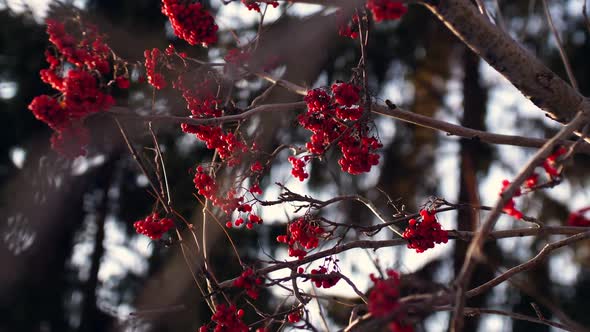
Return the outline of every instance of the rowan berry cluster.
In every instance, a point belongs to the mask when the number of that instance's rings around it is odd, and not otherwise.
[[[247,325],[242,321],[244,314],[244,309],[239,309],[234,305],[227,306],[227,305],[223,303],[216,306],[215,310],[216,310],[211,319],[216,325],[213,330],[215,332],[246,332],[249,330]],[[199,327],[199,332],[205,332],[210,331],[209,325],[212,323]]]
[[[567,153],[566,147],[560,146],[550,155],[545,159],[541,165],[545,172],[549,181],[553,181],[559,178],[561,174],[560,173],[557,167],[557,160],[563,155]],[[538,185],[538,181],[539,175],[535,172],[525,180],[524,186],[527,188],[532,189]]]
[[[301,314],[299,310],[288,314],[287,318],[289,323],[296,323],[300,321],[301,319]]]
[[[369,275],[374,284],[374,286],[369,294],[368,303],[369,312],[376,317],[385,317],[391,314],[398,309],[400,293],[399,289],[400,285],[400,276],[396,271],[387,269],[387,279],[378,278],[373,274]],[[413,328],[398,321],[393,321],[388,326],[391,332],[413,332]]]
[[[571,213],[570,214],[568,218],[568,226],[585,227],[590,227],[590,219],[588,219],[585,215],[585,213],[589,211],[590,207],[588,207],[576,211]]]
[[[521,188],[517,189],[515,193],[504,206],[503,211],[507,214],[517,219],[522,219],[523,217],[523,213],[516,208],[515,204],[514,197],[519,197],[522,193],[520,189]],[[506,180],[503,180],[501,189],[500,194],[501,195],[505,192],[510,185],[510,181]],[[527,181],[527,185],[533,183],[528,180]],[[536,184],[536,180],[534,183]]]
[[[232,212],[238,208],[243,200],[243,197],[236,197],[237,195],[235,191],[231,190],[227,192],[226,197],[220,197],[218,194],[218,187],[214,179],[208,174],[207,174],[202,166],[198,166],[194,175],[193,182],[199,194],[203,196],[212,202],[212,204],[221,208],[228,214]]]
[[[310,278],[317,288],[330,288],[334,286],[338,283],[341,278],[340,276],[333,274],[338,271],[329,272],[327,267],[321,266],[317,269],[312,269],[311,272],[312,275],[318,275],[319,277],[312,277]]]
[[[307,151],[314,155],[322,155],[335,141],[340,148],[342,155],[339,163],[343,171],[355,175],[370,171],[371,167],[377,165],[379,161],[379,155],[374,152],[382,146],[376,138],[367,136],[370,131],[366,121],[361,121],[364,111],[362,106],[358,105],[360,98],[360,88],[352,84],[346,83],[336,83],[331,86],[331,94],[322,88],[310,90],[304,99],[309,110],[298,117],[299,124],[313,133],[306,145]],[[295,172],[295,166],[293,174],[302,181],[307,177],[300,172]],[[290,160],[299,170],[303,168],[300,162],[296,164]]]
[[[288,254],[291,257],[298,257],[298,259],[302,259],[307,255],[307,251],[316,248],[319,244],[319,239],[325,232],[325,230],[315,222],[309,220],[305,217],[301,217],[288,225],[287,234],[277,236],[277,241],[281,243],[285,243],[289,245]]]
[[[65,24],[48,18],[46,22],[49,39],[53,46],[53,51],[46,49],[45,56],[50,68],[40,70],[41,79],[60,92],[57,97],[42,95],[34,98],[28,107],[36,118],[44,122],[55,131],[51,141],[53,149],[65,156],[72,158],[86,153],[84,147],[89,141],[89,134],[86,128],[82,126],[83,119],[88,115],[107,109],[115,103],[114,99],[104,91],[95,75],[99,72],[102,76],[109,74],[111,70],[110,66],[111,54],[110,48],[103,42],[103,37],[97,33],[93,26],[83,31],[78,31],[81,37],[77,38],[72,34],[66,32]],[[115,78],[121,83],[121,76]],[[126,85],[118,83],[119,87]]]
[[[192,125],[184,123],[180,125],[183,132],[187,133],[194,134],[197,138],[205,143],[208,149],[215,149],[220,158],[228,163],[229,166],[234,166],[240,163],[240,160],[237,155],[239,153],[244,153],[248,151],[247,147],[231,132],[225,133],[221,126]]]
[[[205,46],[213,44],[217,41],[217,33],[218,27],[215,23],[214,19],[208,11],[204,9],[200,2],[189,3],[179,0],[162,0],[162,13],[168,17],[175,35],[186,41],[191,45],[201,44]]]
[[[253,10],[259,12],[261,11],[260,6],[260,4],[264,3],[268,5],[270,5],[274,8],[278,7],[279,5],[278,1],[268,0],[261,0],[257,1],[253,0],[241,0],[241,1],[249,10]]]
[[[339,26],[339,35],[344,37],[348,37],[349,38],[354,39],[358,38],[359,34],[359,18],[358,14],[355,13],[350,20],[348,20],[344,23]]]
[[[440,227],[441,226],[436,219],[435,214],[423,209],[420,212],[420,221],[410,218],[408,226],[402,235],[408,242],[407,248],[414,249],[419,253],[426,251],[427,249],[434,248],[435,243],[448,243],[448,232]]]
[[[148,83],[158,90],[166,87],[167,83],[165,80],[163,75],[159,72],[157,70],[158,61],[162,55],[158,47],[153,49],[144,51],[145,62],[145,66]]]
[[[251,268],[247,268],[233,283],[233,286],[239,288],[243,288],[248,296],[254,300],[258,299],[259,295],[258,287],[264,282],[261,278],[256,276]]]
[[[245,220],[241,217],[236,219],[236,220],[233,225],[237,226],[236,227],[240,226],[245,223],[247,229],[252,230],[255,224],[262,224],[264,220],[257,215],[252,213],[249,213],[250,210],[251,212],[251,206],[247,204],[245,204],[239,207],[238,206],[238,211],[243,212],[245,212],[245,210],[240,210],[241,207],[246,206],[248,207],[247,211],[248,211],[248,216]],[[232,223],[229,220],[226,224],[227,227],[230,228],[232,227]]]
[[[545,172],[549,181],[556,181],[561,175],[557,167],[557,160],[563,155],[567,153],[567,148],[560,146],[550,155],[545,159],[541,165]],[[519,188],[506,204],[503,209],[504,212],[517,219],[523,219],[523,213],[516,208],[514,198],[522,195],[523,191]],[[535,190],[539,183],[539,173],[534,172],[523,182],[523,187],[531,191]],[[505,179],[503,180],[500,195],[504,193],[509,186],[511,182]]]
[[[168,218],[160,218],[157,213],[154,213],[141,220],[136,221],[133,225],[137,233],[145,235],[149,237],[153,240],[157,240],[161,238],[164,233],[165,233],[173,227],[174,227],[174,223],[172,219]]]
[[[305,157],[299,159],[291,155],[288,159],[292,166],[292,169],[291,174],[296,178],[302,181],[303,181],[310,176],[309,175],[305,170],[306,162],[310,161],[309,160],[309,156],[303,156]]]
[[[228,51],[226,55],[224,56],[224,60],[228,63],[236,66],[243,65],[250,58],[251,54],[248,52],[243,50],[243,49],[236,48]]]
[[[401,18],[407,12],[407,8],[404,3],[400,1],[390,0],[367,0],[366,6],[371,12],[375,21],[380,22],[386,20],[395,20]]]

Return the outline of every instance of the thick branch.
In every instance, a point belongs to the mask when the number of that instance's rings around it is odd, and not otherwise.
[[[553,118],[563,123],[569,122],[573,118],[583,99],[581,95],[534,56],[515,41],[505,32],[499,28],[478,12],[476,7],[468,0],[439,0],[437,1],[423,1],[424,5],[440,19],[448,28],[468,46],[505,77],[528,98],[536,105],[548,113]]]

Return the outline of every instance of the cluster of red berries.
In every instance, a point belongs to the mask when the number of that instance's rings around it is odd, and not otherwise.
[[[161,238],[164,233],[165,233],[173,227],[174,227],[174,223],[172,219],[168,218],[160,218],[157,213],[152,213],[154,214],[149,215],[142,220],[136,221],[133,225],[137,233],[145,235],[149,237],[153,240],[157,240]]]
[[[341,278],[340,276],[335,274],[337,271],[335,270],[329,273],[327,268],[325,266],[321,266],[317,269],[312,269],[311,272],[312,275],[316,275],[319,277],[311,277],[311,281],[314,283],[317,288],[330,288],[334,286],[338,283]]]
[[[370,274],[370,278],[373,282],[374,286],[369,295],[368,309],[371,314],[376,317],[382,317],[386,316],[396,309],[399,304],[398,302],[400,295],[399,291],[400,277],[396,271],[388,269],[386,272],[388,277],[387,279],[378,278],[374,274]]]
[[[213,331],[216,332],[246,332],[249,330],[247,325],[242,321],[244,314],[244,309],[239,309],[234,305],[228,306],[222,303],[216,306],[214,314],[211,319],[216,325]],[[209,331],[209,324],[199,327],[199,332],[205,332]]]
[[[448,232],[440,227],[441,226],[436,219],[435,214],[423,209],[420,212],[421,221],[417,221],[416,219],[410,219],[408,226],[402,235],[408,242],[407,248],[414,249],[419,253],[426,251],[427,249],[434,248],[435,243],[448,243]]]
[[[261,278],[256,276],[251,268],[247,268],[233,283],[233,287],[242,288],[246,291],[246,293],[249,297],[255,300],[259,298],[259,292],[257,288],[264,282]]]
[[[181,92],[187,104],[187,108],[191,113],[192,117],[197,118],[202,118],[219,117],[223,115],[223,109],[219,107],[220,100],[216,97],[212,91],[213,89],[210,80],[206,79],[199,82],[190,81],[185,75],[180,75],[173,83],[173,87]]]
[[[187,57],[187,54],[184,52],[177,52],[176,49],[173,44],[169,44],[167,48],[165,50],[165,54],[168,56],[177,55],[181,58],[183,58],[183,59]]]
[[[221,159],[227,162],[229,166],[234,166],[240,163],[240,159],[238,158],[238,154],[247,152],[248,150],[245,144],[241,141],[231,132],[227,133],[220,126],[192,125],[184,123],[181,126],[182,131],[186,133],[194,134],[197,138],[205,143],[208,149],[215,149]]]
[[[561,175],[557,167],[557,160],[563,155],[567,153],[567,148],[560,146],[550,155],[545,159],[541,165],[546,173],[548,179],[551,181],[558,179]],[[534,172],[524,181],[524,187],[533,190],[538,185],[539,179],[539,173]]]
[[[81,39],[77,40],[73,35],[66,32],[66,26],[62,23],[48,18],[46,21],[49,40],[55,47],[57,52],[68,62],[79,68],[84,68],[89,71],[97,70],[100,74],[108,74],[110,70],[109,60],[111,53],[109,46],[103,42],[103,38],[97,31],[96,27],[87,24],[85,31],[80,31]],[[60,60],[54,57],[48,57],[47,61],[49,62],[51,71],[60,64]]]
[[[82,121],[87,115],[107,109],[115,103],[111,95],[103,92],[95,75],[96,72],[105,75],[110,72],[110,48],[102,42],[102,38],[93,27],[80,32],[80,39],[75,38],[72,34],[67,33],[64,23],[49,19],[46,23],[50,42],[54,45],[55,52],[46,49],[45,56],[50,68],[40,70],[41,79],[60,92],[58,97],[43,95],[34,98],[28,107],[36,118],[44,122],[55,131],[51,141],[52,147],[62,155],[72,158],[86,153],[84,147],[89,141],[89,134],[87,129],[82,126]]]
[[[570,214],[568,218],[568,226],[585,227],[590,227],[590,219],[588,219],[585,215],[586,212],[590,210],[590,206],[576,211],[571,213]]]
[[[567,153],[567,148],[560,146],[550,155],[545,159],[541,165],[545,171],[547,178],[551,181],[558,179],[561,175],[557,167],[557,160],[563,155]],[[517,219],[523,219],[523,213],[516,208],[514,198],[522,195],[521,189],[519,188],[506,204],[503,209],[505,213]],[[523,187],[532,191],[538,186],[539,180],[539,173],[533,172],[524,182]],[[502,183],[502,187],[500,193],[501,196],[509,186],[511,182],[505,179]]]
[[[165,80],[163,75],[159,72],[157,72],[156,68],[158,64],[159,59],[162,54],[158,48],[155,48],[151,50],[145,50],[144,52],[146,73],[148,82],[150,84],[159,90],[164,88],[167,86],[167,82]]]
[[[322,227],[304,217],[301,217],[288,225],[287,234],[277,236],[277,241],[281,243],[285,243],[289,245],[288,254],[291,257],[298,257],[298,259],[302,259],[307,255],[307,251],[316,248],[319,244],[319,238],[326,232]]]
[[[305,171],[306,161],[309,161],[309,156],[304,156],[303,158],[299,159],[291,155],[288,159],[292,166],[292,169],[291,174],[296,178],[302,181],[309,177],[309,174]]]
[[[225,61],[230,64],[235,65],[237,66],[242,65],[250,58],[250,53],[238,48],[236,48],[228,51],[224,58]]]
[[[349,38],[354,39],[358,38],[359,34],[358,29],[359,31],[359,18],[358,14],[355,13],[350,20],[347,21],[339,26],[339,35],[344,37],[348,37]]]
[[[338,161],[342,170],[351,174],[355,175],[370,171],[371,167],[377,165],[379,161],[379,155],[374,152],[382,146],[375,137],[368,137],[369,128],[366,121],[360,121],[364,112],[363,108],[357,104],[360,100],[360,88],[348,83],[336,83],[331,86],[331,94],[324,89],[316,89],[310,90],[304,99],[307,104],[308,111],[298,117],[299,124],[313,133],[306,145],[308,152],[317,155],[322,155],[332,143],[337,140],[343,157]],[[298,172],[300,180],[306,179],[305,175]],[[350,127],[344,122],[351,121]]]
[[[278,7],[279,5],[278,1],[270,0],[254,1],[256,0],[241,0],[241,1],[249,10],[253,10],[259,12],[261,11],[260,6],[261,3],[266,3],[267,5],[271,5],[274,8]]]
[[[504,206],[503,211],[507,214],[517,219],[523,219],[523,213],[517,209],[515,204],[514,197],[519,197],[522,193],[519,187],[515,193]],[[502,195],[511,184],[509,180],[503,180],[500,195]],[[529,185],[533,186],[536,185],[537,178],[535,176],[534,181],[530,178],[524,183],[528,186]]]
[[[297,311],[289,313],[287,317],[288,322],[293,324],[299,322],[301,319],[301,314],[299,310],[297,310]]]
[[[400,1],[390,0],[367,0],[366,6],[371,12],[375,21],[380,22],[384,20],[395,20],[401,18],[407,12],[407,8],[405,4]]]
[[[384,279],[376,277],[373,273],[369,276],[375,285],[369,294],[368,308],[370,313],[375,317],[385,317],[389,315],[397,309],[399,305],[398,301],[400,296],[399,288],[400,286],[400,276],[396,271],[389,269],[386,272],[388,278]],[[403,324],[397,321],[393,321],[388,326],[391,332],[413,332],[413,328],[411,326]]]
[[[208,11],[204,9],[200,2],[190,3],[179,0],[162,0],[162,13],[167,16],[172,26],[175,35],[186,41],[191,45],[201,44],[207,46],[216,42],[218,26],[215,24],[214,19]]]
[[[234,224],[236,227],[240,226],[245,223],[247,229],[251,230],[252,229],[253,229],[255,224],[262,224],[264,220],[257,215],[250,212],[246,220],[246,222],[243,217],[242,219],[241,217],[236,219],[236,221],[232,224],[231,220],[226,223],[226,227],[231,228]],[[250,205],[246,204],[245,204],[238,207],[238,211],[243,212],[247,212],[243,210],[240,210],[241,207],[245,206],[249,207],[248,212],[252,211]]]
[[[226,197],[220,197],[218,194],[218,187],[214,179],[206,173],[202,166],[198,166],[194,175],[193,182],[199,194],[203,196],[212,202],[212,204],[221,208],[228,214],[232,212],[238,208],[243,200],[243,197],[236,197],[236,193],[234,189],[227,192]]]

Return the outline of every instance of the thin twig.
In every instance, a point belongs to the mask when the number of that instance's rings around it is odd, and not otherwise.
[[[578,85],[566,53],[562,42],[558,32],[555,26],[552,18],[551,13],[546,0],[540,0],[542,1],[545,14],[551,30],[555,39],[560,56],[563,63],[571,85],[575,90],[579,91]]]

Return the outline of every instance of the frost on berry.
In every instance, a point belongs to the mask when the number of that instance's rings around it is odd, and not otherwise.
[[[427,249],[434,248],[435,243],[448,243],[448,232],[440,227],[441,226],[436,219],[435,214],[425,210],[420,210],[420,220],[412,219],[409,220],[409,224],[402,235],[408,242],[407,248],[414,249],[419,253],[426,251]]]
[[[161,238],[164,233],[165,233],[173,227],[174,227],[174,223],[172,219],[168,218],[160,218],[157,213],[153,213],[142,220],[138,220],[133,225],[137,233],[145,235],[149,237],[153,240],[157,240]]]
[[[162,0],[162,13],[168,17],[175,35],[193,45],[201,44],[204,46],[208,46],[217,42],[217,34],[218,26],[215,24],[214,19],[208,11],[204,9],[200,2],[189,3],[185,1],[177,0]]]
[[[407,12],[407,8],[405,4],[400,1],[392,0],[368,0],[366,6],[371,12],[375,21],[380,22],[386,20],[395,20],[400,18]]]
[[[305,217],[301,217],[290,223],[288,226],[286,235],[279,235],[276,240],[281,243],[285,243],[289,245],[288,254],[291,257],[298,257],[298,259],[302,259],[307,255],[307,251],[318,247],[320,239],[326,231],[321,226]]]

